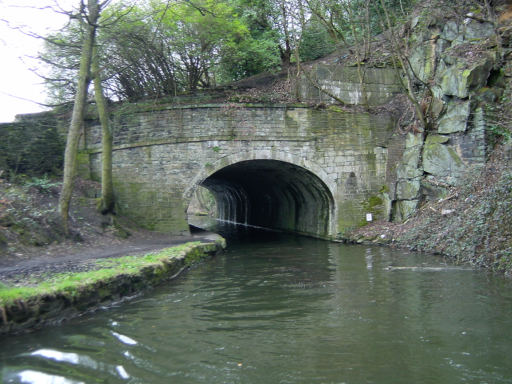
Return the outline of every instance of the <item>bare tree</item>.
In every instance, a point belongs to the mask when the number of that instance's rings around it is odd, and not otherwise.
[[[113,137],[110,125],[108,106],[103,91],[99,59],[96,45],[92,54],[92,74],[94,85],[94,89],[96,104],[102,128],[102,172],[101,177],[102,195],[97,209],[103,214],[112,213],[114,209],[114,196],[112,174],[112,151]]]
[[[59,211],[65,233],[69,235],[69,211],[77,165],[78,144],[80,135],[80,130],[82,126],[86,104],[87,91],[91,80],[90,76],[93,48],[95,41],[96,33],[98,26],[98,22],[102,8],[107,5],[109,0],[100,3],[99,0],[88,0],[86,5],[84,0],[80,0],[79,15],[84,26],[85,33],[83,39],[77,87],[69,130],[67,138],[64,161],[64,170],[63,183],[61,193],[59,200]]]

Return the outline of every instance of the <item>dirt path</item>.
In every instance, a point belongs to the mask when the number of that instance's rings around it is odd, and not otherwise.
[[[132,235],[129,239],[99,238],[94,242],[74,243],[70,242],[39,249],[39,253],[32,252],[7,259],[2,259],[0,263],[0,282],[7,284],[18,284],[23,283],[30,279],[37,279],[49,274],[67,272],[81,272],[97,268],[95,260],[103,258],[118,257],[141,254],[192,241],[212,242],[219,238],[217,234],[206,232],[201,232],[189,235],[179,236],[172,236],[160,233],[140,232]]]

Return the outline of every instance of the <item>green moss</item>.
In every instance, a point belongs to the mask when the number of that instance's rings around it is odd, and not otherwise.
[[[91,179],[90,162],[90,156],[89,152],[85,151],[80,151],[77,155],[77,175],[85,179]]]
[[[379,191],[379,193],[389,193],[390,190],[388,186],[387,185],[383,185],[383,187],[382,185]]]
[[[378,196],[372,196],[368,198],[366,207],[369,209],[371,209],[375,208],[375,207],[383,204],[383,199]]]
[[[362,208],[356,201],[352,200],[348,200],[339,203],[338,216],[338,230],[339,234],[343,235],[347,232],[361,226],[361,221],[365,216]]]
[[[185,262],[190,265],[195,263],[202,259],[204,256],[204,254],[199,249],[195,249],[189,252],[188,252],[185,258]]]
[[[377,217],[382,216],[382,212],[384,208],[384,202],[381,196],[376,195],[372,195],[362,202],[361,205],[364,212],[364,216],[359,220],[359,225],[362,226],[367,224],[366,217],[366,213],[370,213],[377,218]]]
[[[327,107],[327,109],[329,112],[340,113],[347,113],[340,107],[335,105],[331,105]]]
[[[184,257],[186,265],[190,265],[204,259],[208,252],[216,250],[217,244],[202,244],[198,242],[192,242],[140,256],[129,256],[97,260],[96,264],[99,269],[87,272],[54,274],[44,277],[38,281],[25,282],[25,286],[10,287],[4,284],[0,285],[0,305],[5,306],[10,305],[20,300],[30,300],[45,295],[54,295],[63,294],[73,297],[84,292],[84,290],[89,289],[99,282],[105,282],[125,275],[134,276],[148,271],[156,277],[162,277],[171,269],[170,264],[172,260]],[[101,297],[105,297],[111,294],[104,286],[102,291],[96,293]]]
[[[437,144],[441,144],[445,143],[449,141],[449,137],[448,136],[438,135],[430,134],[432,135],[428,135],[425,142],[425,146],[429,146]]]

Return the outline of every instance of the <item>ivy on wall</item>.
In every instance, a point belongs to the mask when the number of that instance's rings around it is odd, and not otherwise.
[[[9,175],[26,174],[30,176],[40,176],[46,174],[58,174],[62,168],[64,147],[64,141],[56,129],[55,118],[49,117],[10,123],[0,124],[0,169]]]

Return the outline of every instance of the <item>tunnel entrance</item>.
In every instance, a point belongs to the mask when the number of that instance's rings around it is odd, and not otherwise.
[[[215,199],[214,203],[210,203],[210,210],[215,209],[214,216],[219,220],[230,222],[288,231],[320,237],[329,237],[330,233],[329,229],[334,207],[332,195],[328,188],[322,180],[314,174],[306,169],[287,162],[275,160],[248,160],[233,164],[219,170],[203,180],[200,186],[205,187]],[[204,200],[208,200],[207,194],[201,191]]]

